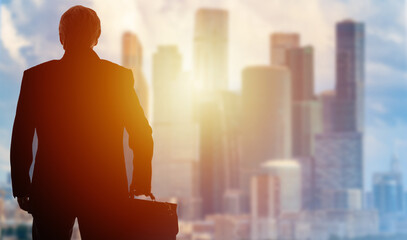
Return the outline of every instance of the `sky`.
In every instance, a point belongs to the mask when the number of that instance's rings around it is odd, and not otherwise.
[[[121,64],[121,36],[124,31],[131,31],[137,34],[143,46],[143,70],[148,82],[151,82],[151,68],[152,56],[158,45],[177,45],[183,57],[183,67],[185,71],[192,71],[192,60],[194,17],[196,10],[203,7],[219,8],[229,10],[229,87],[234,90],[239,90],[240,86],[242,69],[251,65],[269,65],[269,37],[272,32],[298,32],[301,37],[301,44],[314,46],[315,53],[315,93],[333,88],[335,80],[335,25],[338,21],[349,18],[365,23],[366,37],[365,57],[366,71],[365,127],[364,138],[364,175],[366,189],[370,188],[373,173],[388,170],[392,154],[397,155],[401,163],[405,184],[407,184],[407,4],[405,0],[276,0],[210,0],[206,1],[198,0],[78,0],[74,1],[60,0],[0,0],[0,182],[6,181],[6,174],[9,170],[9,150],[12,126],[23,70],[43,62],[63,56],[63,50],[59,42],[58,27],[60,17],[69,7],[79,4],[90,7],[96,11],[101,20],[102,34],[98,45],[94,48],[100,57]]]

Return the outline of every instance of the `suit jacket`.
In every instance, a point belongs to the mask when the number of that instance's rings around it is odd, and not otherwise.
[[[81,51],[66,51],[62,59],[50,61],[31,68],[24,72],[13,130],[10,155],[12,184],[14,197],[29,196],[32,212],[50,211],[57,209],[84,206],[88,203],[104,205],[109,200],[128,197],[128,191],[123,148],[123,137],[124,127],[129,133],[129,144],[133,151],[134,177],[135,187],[140,191],[149,193],[151,189],[151,162],[153,149],[152,130],[144,114],[134,89],[134,79],[130,70],[105,60],[101,60],[92,49]],[[38,137],[38,144],[32,181],[30,181],[29,170],[33,160],[32,151],[32,143],[35,130]]]

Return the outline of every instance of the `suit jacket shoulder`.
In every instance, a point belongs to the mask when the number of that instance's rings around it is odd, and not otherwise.
[[[54,66],[60,61],[58,60],[51,60],[46,62],[45,62],[32,67],[25,70],[24,73],[27,74],[32,74],[36,72],[41,72],[50,68],[56,67]]]
[[[134,82],[133,73],[131,69],[122,66],[107,60],[101,59],[102,68],[107,70],[109,75],[114,76],[112,77],[116,80],[122,80],[118,84],[122,86],[129,87],[130,87],[134,86]]]
[[[126,68],[118,64],[111,62],[107,60],[101,59],[101,62],[104,68],[105,67],[113,71],[124,72],[122,73],[127,73],[132,70],[127,68]]]

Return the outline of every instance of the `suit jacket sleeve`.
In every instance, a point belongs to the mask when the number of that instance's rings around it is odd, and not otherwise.
[[[11,173],[13,193],[14,197],[20,197],[29,196],[31,182],[29,174],[29,170],[33,160],[32,149],[32,144],[35,128],[34,122],[33,95],[33,89],[31,85],[32,79],[29,79],[27,72],[25,70],[23,77],[14,123],[11,142],[10,157]]]
[[[126,106],[125,113],[125,126],[129,134],[129,143],[130,147],[133,151],[133,178],[132,183],[135,189],[143,193],[151,193],[152,166],[151,165],[153,153],[153,145],[152,130],[146,118],[134,88],[134,80],[132,71],[130,69],[126,75],[126,80],[125,95],[126,97],[124,105]]]

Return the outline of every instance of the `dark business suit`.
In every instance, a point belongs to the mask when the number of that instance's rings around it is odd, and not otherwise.
[[[53,228],[64,232],[77,216],[82,236],[95,239],[97,232],[104,232],[103,222],[108,222],[109,227],[122,209],[120,202],[128,197],[128,188],[123,151],[123,132],[125,127],[129,134],[129,142],[134,154],[134,173],[136,189],[144,193],[149,193],[151,186],[151,163],[153,144],[150,126],[144,115],[133,87],[134,82],[132,72],[128,69],[99,58],[92,49],[78,51],[66,51],[62,59],[50,61],[31,68],[24,72],[14,125],[11,146],[11,173],[14,196],[30,196],[30,210],[34,217],[34,232],[43,228],[50,224],[61,224]],[[29,169],[32,162],[32,142],[35,129],[38,137],[38,145],[32,182],[29,177]],[[43,238],[53,238],[57,236],[48,236]]]

